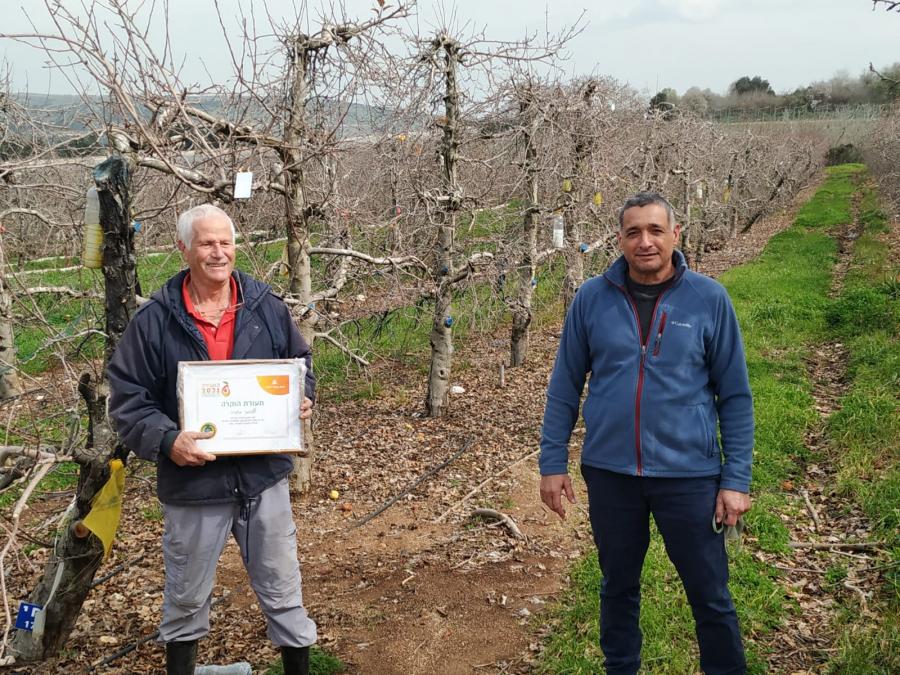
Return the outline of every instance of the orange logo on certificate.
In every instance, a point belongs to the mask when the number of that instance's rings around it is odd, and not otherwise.
[[[289,385],[290,379],[288,375],[270,375],[268,376],[257,376],[257,380],[261,388],[268,393],[274,395],[287,395],[289,392]]]

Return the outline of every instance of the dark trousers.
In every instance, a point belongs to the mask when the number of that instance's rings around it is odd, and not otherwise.
[[[747,670],[734,604],[727,587],[728,564],[723,535],[714,533],[711,525],[718,488],[718,478],[652,478],[628,476],[582,465],[581,469],[588,491],[590,520],[603,576],[600,591],[600,641],[608,674],[634,675],[639,670],[642,635],[639,625],[640,601],[640,574],[649,544],[649,517],[651,513],[663,538],[667,553],[682,581],[694,616],[703,672],[709,675],[740,674]]]

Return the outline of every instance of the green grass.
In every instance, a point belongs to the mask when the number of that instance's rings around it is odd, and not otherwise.
[[[78,483],[79,467],[75,462],[62,462],[52,468],[35,488],[34,495],[51,492],[59,492],[74,489]],[[18,500],[21,495],[24,484],[20,483],[3,491],[0,495],[0,510],[10,507]]]
[[[22,297],[14,311],[23,318],[15,336],[19,366],[27,374],[36,375],[58,366],[62,360],[94,359],[102,356],[103,342],[101,335],[89,332],[103,327],[102,309],[100,300],[45,294],[36,296],[36,309],[27,303],[32,301]],[[380,316],[370,317],[345,327],[344,338],[349,349],[368,358],[386,358],[409,364],[420,364],[427,351],[432,315],[431,303],[423,302]],[[463,341],[471,331],[493,330],[505,317],[505,305],[485,284],[479,284],[455,295],[453,303],[454,338]],[[502,209],[486,209],[462,218],[457,230],[458,248],[467,255],[477,251],[492,250],[495,235],[517,226],[521,219],[520,205],[514,200]],[[316,368],[324,391],[339,385],[341,391],[333,391],[336,398],[363,398],[377,396],[376,386],[355,382],[358,371],[345,354],[329,343],[316,344]],[[79,261],[66,259],[56,259],[25,266],[37,272],[23,277],[28,286],[62,286],[98,292],[104,286],[100,270],[79,269],[60,271],[49,268]],[[137,266],[142,295],[149,296],[183,266],[180,254],[173,252],[140,255]],[[284,242],[278,241],[238,248],[235,267],[259,277],[283,256]],[[377,292],[380,277],[377,271],[363,286],[353,283],[350,292]],[[327,261],[318,256],[311,261],[315,272],[323,273]],[[38,312],[45,317],[46,322],[35,319]],[[276,286],[284,279],[277,277],[272,284]]]
[[[309,669],[310,675],[332,675],[342,672],[345,668],[345,664],[339,659],[316,646],[313,646],[310,651],[310,665]],[[269,665],[265,671],[265,675],[284,675],[284,670],[280,661]]]
[[[158,522],[163,520],[164,515],[160,504],[154,502],[150,505],[145,507],[141,510],[141,514],[144,519],[151,522]]]
[[[468,213],[460,218],[457,233],[457,241],[465,245],[468,250],[471,244],[479,240],[495,241],[497,236],[520,225],[522,221],[521,211],[524,204],[519,200],[512,200],[501,208],[491,208],[481,209],[474,213]]]
[[[746,516],[748,533],[754,540],[739,547],[730,546],[732,589],[745,639],[750,673],[766,673],[766,659],[759,640],[781,626],[789,613],[802,611],[795,604],[787,602],[776,570],[751,554],[755,548],[772,553],[787,553],[789,534],[780,516],[790,511],[783,487],[785,481],[801,479],[805,462],[812,460],[804,442],[806,433],[817,421],[806,364],[810,348],[829,337],[832,324],[828,294],[837,247],[828,230],[852,220],[852,201],[864,168],[858,165],[829,168],[826,182],[811,200],[801,208],[793,226],[772,239],[758,260],[729,271],[720,280],[730,292],[742,327],[754,399],[756,426],[753,491],[755,506]],[[697,669],[697,654],[691,615],[673,567],[666,557],[659,536],[654,532],[643,574],[641,623],[644,634],[643,659],[647,673],[689,673]],[[571,589],[554,613],[556,626],[542,656],[541,669],[549,673],[583,673],[603,671],[597,631],[599,571],[593,553],[573,568]],[[881,317],[887,311],[875,308]]]
[[[854,244],[852,263],[841,294],[828,310],[831,333],[844,343],[849,353],[850,388],[840,402],[840,410],[829,419],[827,433],[840,464],[838,486],[861,504],[871,520],[879,525],[885,534],[895,532],[900,525],[900,476],[897,471],[900,455],[900,341],[900,286],[897,282],[898,269],[891,269],[887,245],[877,237],[885,232],[885,216],[873,201],[875,192],[866,187],[860,207],[864,230]]]
[[[840,401],[840,409],[828,419],[826,433],[837,468],[837,489],[859,504],[890,552],[890,560],[881,587],[875,586],[875,615],[861,615],[855,598],[844,602],[835,626],[838,633],[837,650],[827,667],[827,673],[900,673],[900,572],[897,567],[900,556],[900,540],[896,537],[900,523],[900,350],[900,286],[897,282],[898,269],[891,267],[887,246],[882,239],[887,229],[887,218],[878,205],[877,196],[871,188],[863,185],[858,214],[864,230],[853,246],[851,266],[842,291],[827,314],[831,333],[844,344],[849,353],[848,390]]]
[[[801,207],[795,220],[795,224],[800,227],[825,229],[851,222],[852,214],[851,197],[856,189],[856,179],[866,170],[862,164],[847,164],[827,168],[826,173],[828,180],[807,203]]]
[[[416,368],[424,375],[428,370],[429,340],[433,317],[433,303],[422,301],[417,304],[400,308],[384,314],[355,321],[343,328],[343,342],[348,348],[370,360],[385,359]],[[453,337],[455,348],[453,371],[459,372],[468,367],[464,355],[469,337],[493,331],[508,321],[508,312],[501,294],[487,284],[476,284],[462,291],[455,292],[452,301]],[[366,399],[376,397],[382,391],[378,385],[361,379],[358,371],[338,348],[328,343],[316,344],[315,359],[316,373],[321,390],[328,400]],[[562,311],[559,301],[565,270],[562,259],[552,259],[538,270],[532,304],[535,316],[533,325],[546,325],[560,319]],[[514,293],[516,280],[510,276],[503,290],[507,294]]]
[[[668,559],[661,540],[654,528],[642,576],[642,600],[641,629],[644,635],[642,661],[647,672],[677,675],[695,672],[698,656],[694,636],[694,627],[689,605],[674,567]],[[599,647],[599,631],[598,626],[600,573],[596,552],[591,552],[571,570],[571,590],[557,611],[538,672],[564,675],[602,672],[603,657]],[[756,630],[773,628],[780,614],[779,604],[782,594],[771,570],[760,570],[759,565],[748,551],[732,548],[731,576],[740,622],[743,627],[752,626]],[[748,656],[750,673],[765,672],[758,655],[752,651]]]

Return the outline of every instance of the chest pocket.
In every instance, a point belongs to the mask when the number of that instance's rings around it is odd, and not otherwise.
[[[689,364],[700,365],[703,361],[703,344],[701,317],[683,311],[667,303],[662,303],[657,311],[657,318],[648,343],[648,353],[653,360],[662,364],[668,363],[685,365]]]
[[[595,308],[588,318],[587,335],[591,370],[597,378],[615,377],[623,368],[633,368],[640,346],[636,321],[631,307],[625,299],[616,297],[615,302]]]

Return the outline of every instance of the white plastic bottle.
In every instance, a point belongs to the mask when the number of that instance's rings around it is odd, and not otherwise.
[[[564,247],[564,230],[565,224],[563,215],[556,213],[552,218],[552,243],[554,248],[561,249]]]
[[[99,199],[96,187],[92,187],[87,191],[84,215],[84,230],[83,237],[84,241],[83,260],[84,267],[94,269],[102,268],[103,256],[103,232],[100,222],[100,208]]]

